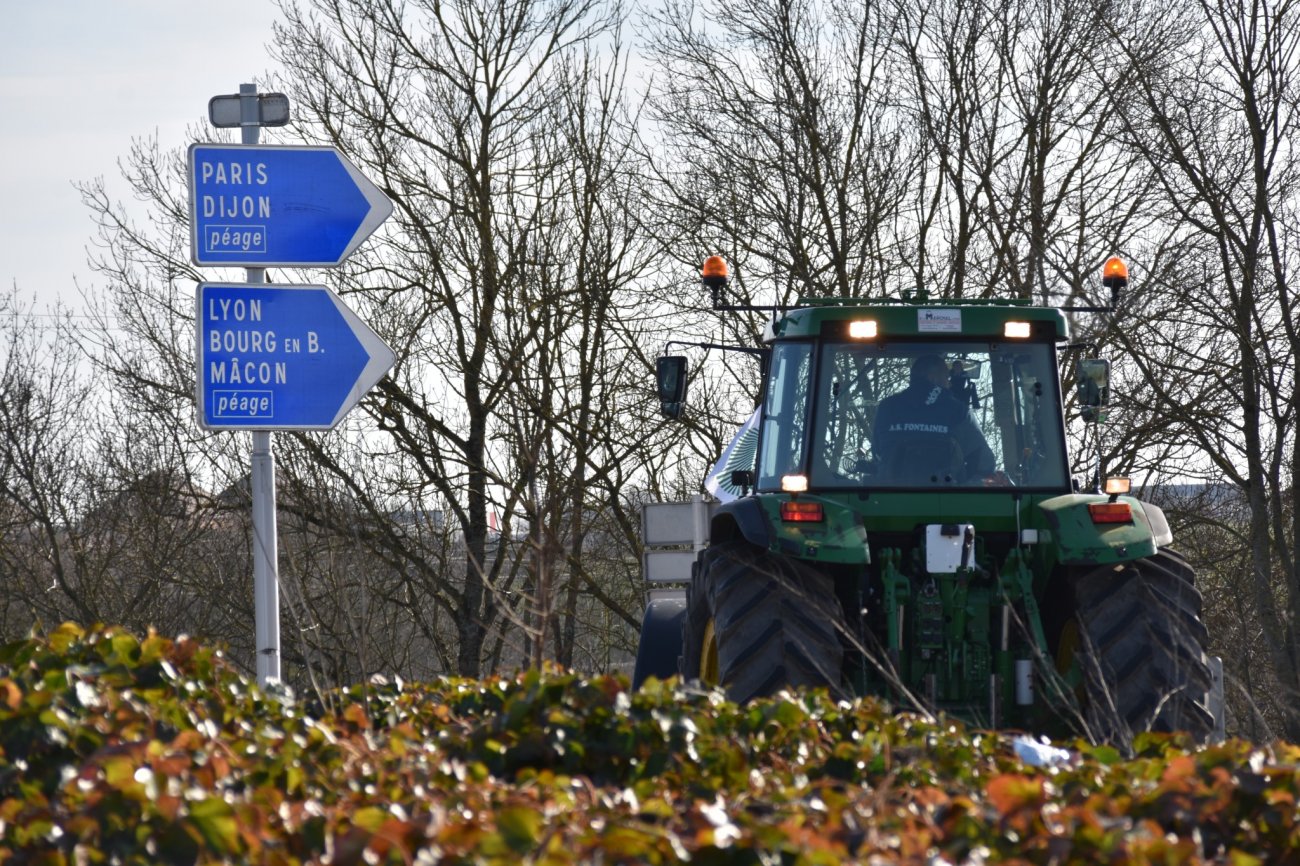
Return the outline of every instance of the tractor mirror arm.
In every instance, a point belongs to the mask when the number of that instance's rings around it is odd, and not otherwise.
[[[698,342],[668,341],[665,345],[665,350],[675,345],[680,346],[738,352],[752,355],[765,359],[771,356],[771,349],[735,346],[730,345]]]

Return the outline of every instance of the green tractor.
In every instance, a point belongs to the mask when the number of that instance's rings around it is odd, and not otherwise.
[[[634,680],[671,674],[721,687],[738,703],[791,687],[822,687],[839,696],[874,695],[986,726],[1085,735],[1118,743],[1143,730],[1181,730],[1203,740],[1216,731],[1214,678],[1194,572],[1176,551],[1162,509],[1129,496],[1128,479],[1095,477],[1086,492],[1069,474],[1059,362],[1070,335],[1063,311],[1017,301],[807,299],[774,312],[762,353],[763,386],[750,462],[721,480],[737,494],[711,509],[683,598],[655,597],[646,613]],[[1093,423],[1104,418],[1110,365],[1099,359],[1083,359],[1077,375],[1082,416]],[[686,402],[686,357],[659,358],[659,390],[665,413],[676,417]],[[725,309],[726,265],[713,256],[704,269],[716,308]],[[1115,299],[1127,280],[1126,266],[1112,258],[1103,279]]]

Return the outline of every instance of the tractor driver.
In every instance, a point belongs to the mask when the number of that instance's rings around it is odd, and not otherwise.
[[[902,483],[923,483],[927,480],[942,480],[950,483],[986,477],[994,473],[996,468],[994,455],[966,405],[953,396],[950,390],[950,368],[938,354],[919,356],[911,365],[909,387],[882,400],[877,411],[872,440],[883,478]]]

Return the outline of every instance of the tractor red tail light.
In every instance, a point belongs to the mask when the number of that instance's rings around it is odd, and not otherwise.
[[[824,520],[824,511],[821,503],[805,501],[789,501],[781,503],[780,512],[782,520],[788,522],[820,522]]]
[[[1091,503],[1088,507],[1092,521],[1096,524],[1108,524],[1131,523],[1133,519],[1130,504],[1122,502],[1106,502],[1102,503]]]

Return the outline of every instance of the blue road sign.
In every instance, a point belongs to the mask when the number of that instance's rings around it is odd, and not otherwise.
[[[260,267],[336,266],[346,259],[393,211],[392,203],[349,161],[333,147],[192,144],[189,150],[189,177],[192,259],[198,265]]]
[[[277,285],[238,283],[200,283],[197,292],[197,398],[200,426],[211,429],[307,430],[332,428],[394,364],[394,352],[327,287],[316,285]]]

